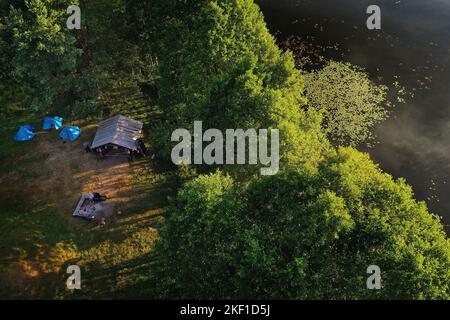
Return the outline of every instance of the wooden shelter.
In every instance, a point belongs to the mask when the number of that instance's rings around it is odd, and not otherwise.
[[[142,136],[143,123],[139,121],[120,115],[100,122],[99,127],[97,130],[94,140],[90,148],[103,156],[126,156],[132,158],[133,156],[142,152],[139,140]]]

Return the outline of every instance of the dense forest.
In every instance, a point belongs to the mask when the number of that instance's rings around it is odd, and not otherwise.
[[[119,112],[136,116],[145,122],[146,141],[154,156],[130,166],[139,172],[135,193],[140,195],[136,207],[128,203],[124,215],[101,229],[86,230],[83,224],[71,225],[60,211],[31,212],[31,202],[5,187],[1,189],[0,238],[0,266],[0,297],[81,298],[117,297],[121,298],[256,299],[450,299],[450,242],[438,217],[429,212],[426,203],[415,200],[414,192],[404,179],[394,179],[357,147],[370,145],[374,139],[373,128],[388,117],[393,104],[386,85],[372,82],[364,69],[347,63],[324,61],[313,67],[270,34],[259,7],[251,0],[157,0],[145,2],[134,0],[93,1],[35,0],[3,0],[0,4],[0,113],[11,133],[20,122],[56,113],[69,121],[87,126]],[[207,128],[222,130],[233,128],[278,129],[280,133],[280,171],[274,176],[261,176],[256,165],[172,165],[170,158],[172,148],[171,133],[178,128],[192,129],[198,119]],[[42,169],[48,158],[33,158],[12,164],[28,151],[21,145],[12,145],[9,130],[1,135],[1,184],[16,183],[10,173],[35,161]],[[65,268],[73,259],[86,270],[87,289],[72,293],[64,288]],[[156,227],[133,222],[133,217],[155,202],[163,209]],[[81,9],[81,29],[67,29],[67,6],[77,4]],[[366,283],[370,265],[380,266],[382,286],[381,290],[368,290]],[[5,280],[19,268],[36,270],[36,275],[12,284]],[[25,211],[33,220],[39,214],[39,222],[20,227]],[[119,235],[115,233],[126,221],[128,230]],[[33,180],[22,171],[19,180]],[[49,233],[41,238],[26,235]],[[32,241],[42,241],[38,249]]]

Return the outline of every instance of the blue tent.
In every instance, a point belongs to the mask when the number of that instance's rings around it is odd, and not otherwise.
[[[44,119],[44,123],[42,129],[43,130],[49,130],[53,128],[57,130],[62,127],[63,123],[63,118],[55,116],[56,117],[52,117],[46,116]]]
[[[36,134],[34,133],[35,129],[34,126],[30,125],[23,125],[25,126],[21,126],[16,134],[15,133],[14,140],[17,141],[27,141],[32,140],[35,136]]]
[[[75,126],[65,126],[60,133],[59,137],[65,141],[67,140],[71,141],[75,141],[79,136],[81,132],[80,128]]]

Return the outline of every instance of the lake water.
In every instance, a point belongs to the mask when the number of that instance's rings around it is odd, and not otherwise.
[[[432,212],[443,217],[443,221],[449,234],[450,216],[450,7],[450,0],[381,0],[375,1],[357,0],[257,0],[265,16],[269,27],[280,41],[290,35],[315,37],[315,41],[323,45],[340,45],[340,55],[332,52],[324,54],[330,58],[348,61],[366,68],[373,79],[390,85],[397,78],[413,96],[407,99],[406,103],[397,106],[388,120],[376,128],[379,143],[369,150],[372,157],[383,169],[396,177],[403,177],[413,186],[417,200],[426,200]],[[382,30],[368,30],[366,26],[367,7],[372,4],[380,5],[382,15]]]

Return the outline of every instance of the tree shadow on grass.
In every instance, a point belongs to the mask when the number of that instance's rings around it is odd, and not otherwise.
[[[158,280],[155,272],[157,263],[157,255],[153,252],[151,252],[112,266],[107,266],[96,261],[84,266],[83,285],[83,290],[71,298],[90,298],[94,297],[100,299],[157,299],[159,295],[158,292]]]

